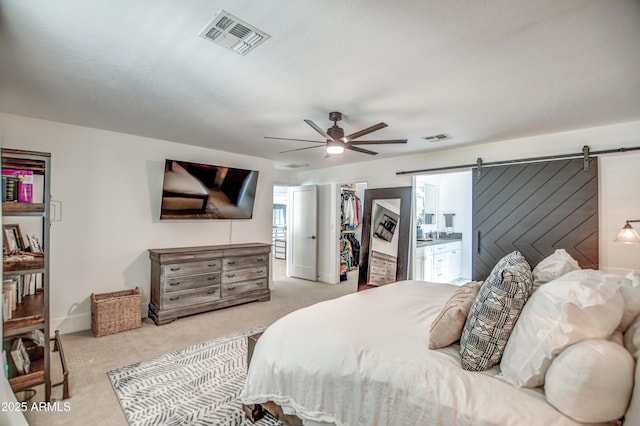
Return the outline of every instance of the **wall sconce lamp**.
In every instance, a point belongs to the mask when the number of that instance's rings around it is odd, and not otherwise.
[[[640,222],[640,220],[627,220],[624,226],[621,230],[617,235],[614,241],[617,242],[627,244],[640,244],[640,237],[636,230],[629,224],[632,222]]]

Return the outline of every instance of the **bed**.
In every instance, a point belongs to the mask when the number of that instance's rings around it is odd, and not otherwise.
[[[637,355],[640,351],[640,291],[626,277],[570,266],[551,256],[546,261],[547,269],[539,269],[537,286],[532,285],[536,274],[529,269],[530,280],[513,293],[516,299],[523,294],[516,318],[504,318],[498,333],[503,345],[494,364],[481,369],[466,349],[473,336],[472,318],[487,305],[487,282],[494,279],[493,272],[484,283],[472,283],[462,286],[407,280],[316,304],[289,314],[270,326],[256,343],[241,400],[253,410],[264,404],[276,407],[306,426],[331,425],[492,425],[522,424],[571,425],[588,423],[619,424],[626,412],[627,424],[640,424],[638,395],[632,395]],[[463,326],[453,338],[446,334],[460,325],[446,328],[444,339],[432,349],[436,324],[459,322],[461,313]],[[499,275],[504,283],[512,270],[504,266]],[[472,302],[459,304],[461,294]],[[527,363],[535,368],[527,370]]]

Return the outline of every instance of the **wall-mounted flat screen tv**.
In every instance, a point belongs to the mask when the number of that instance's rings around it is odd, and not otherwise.
[[[181,219],[248,219],[252,218],[259,171],[181,161],[167,159],[165,163],[160,220]]]

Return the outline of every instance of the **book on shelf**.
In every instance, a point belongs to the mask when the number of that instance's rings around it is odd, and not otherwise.
[[[18,338],[13,341],[11,352],[11,356],[13,360],[14,364],[19,375],[23,375],[29,373],[31,361],[28,354],[27,350],[23,342],[22,338]]]
[[[36,292],[43,289],[43,274],[39,273],[37,275],[36,273],[35,290]]]
[[[44,355],[45,340],[45,336],[43,331],[39,329],[35,329],[15,337],[20,338],[28,356],[29,360],[32,362],[43,357]]]
[[[6,321],[12,319],[12,311],[10,305],[10,290],[3,290],[2,295],[2,303],[3,317],[3,321]]]
[[[3,297],[6,293],[8,301],[9,313],[15,310],[17,305],[17,281],[9,278],[3,280]]]
[[[6,184],[3,184],[3,200],[8,202],[17,201],[17,187],[18,179],[14,176],[3,176],[3,181],[6,181]]]

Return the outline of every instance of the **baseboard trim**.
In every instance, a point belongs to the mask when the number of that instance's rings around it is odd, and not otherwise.
[[[319,273],[318,276],[318,281],[320,281],[327,284],[332,284],[332,285],[340,283],[338,282],[340,281],[336,282],[336,279],[335,274],[327,273]]]
[[[66,334],[86,330],[91,329],[91,313],[85,313],[83,314],[73,315],[65,317],[59,318],[51,318],[50,323],[50,331],[52,334],[54,330],[59,330],[61,334]]]

